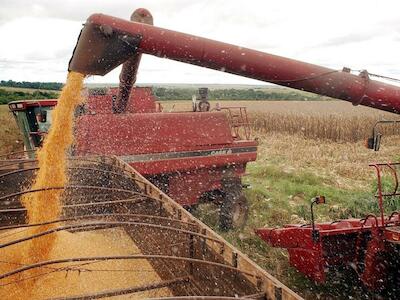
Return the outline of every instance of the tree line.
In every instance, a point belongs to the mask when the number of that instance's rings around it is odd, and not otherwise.
[[[0,82],[0,86],[8,87],[25,88],[37,89],[50,90],[60,90],[63,86],[63,84],[58,82],[30,82],[24,81],[20,82],[11,80],[5,81],[6,80],[1,80]]]
[[[53,92],[37,91],[32,92],[18,91],[10,91],[3,89],[0,88],[0,104],[6,104],[12,101],[21,100],[45,99],[54,99],[58,98],[58,94]]]
[[[303,101],[324,100],[329,98],[317,95],[290,90],[274,89],[275,88],[265,89],[255,89],[251,88],[247,89],[242,89],[229,88],[225,89],[209,89],[209,99],[214,100],[292,100]],[[188,100],[192,99],[192,95],[198,95],[198,90],[194,88],[162,87],[154,86],[153,91],[154,95],[160,100]],[[64,84],[57,82],[27,82],[25,81],[19,82],[11,80],[5,81],[0,81],[0,86],[22,88],[38,89],[47,90],[52,90],[56,91],[61,90]],[[32,93],[16,91],[7,91],[3,90],[0,96],[3,104],[7,102],[7,96],[9,101],[25,99],[57,98],[56,94],[49,92],[34,92]]]
[[[251,89],[214,89],[209,91],[209,99],[212,100],[293,100],[302,101],[323,100],[327,99],[327,97],[294,91],[289,90],[287,91],[279,91],[281,90],[274,91],[274,89],[267,90]],[[183,88],[175,88],[153,87],[153,94],[160,100],[188,100],[192,98],[192,95],[198,95],[197,89]]]

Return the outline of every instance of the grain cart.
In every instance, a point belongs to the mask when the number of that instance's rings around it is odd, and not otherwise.
[[[37,160],[21,158],[0,159],[0,286],[0,299],[11,299],[13,295],[5,294],[6,289],[23,282],[34,282],[41,299],[100,299],[112,297],[119,299],[141,299],[145,298],[160,299],[269,299],[298,300],[303,299],[257,265],[212,230],[189,213],[129,165],[115,156],[87,156],[81,157],[70,157],[66,166],[70,180],[66,186],[48,186],[35,190],[30,187],[38,166]],[[62,202],[62,215],[58,219],[40,223],[26,223],[26,208],[20,204],[21,196],[51,189],[63,191]],[[31,262],[16,263],[14,253],[18,252],[26,243],[57,234],[57,245],[62,248],[49,258]],[[30,229],[51,225],[51,229],[44,229],[38,234],[31,233]],[[38,271],[35,279],[29,275],[31,271]]]

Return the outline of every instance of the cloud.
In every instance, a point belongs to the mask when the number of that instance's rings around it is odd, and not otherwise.
[[[169,16],[174,16],[179,15],[182,9],[192,5],[193,1],[183,0],[164,0],[162,4],[157,0],[138,1],[134,2],[127,0],[115,0],[111,1],[97,0],[86,1],[78,0],[59,1],[55,0],[2,0],[2,8],[0,11],[0,24],[22,17],[52,18],[56,18],[74,21],[83,21],[91,14],[95,12],[100,12],[121,17],[128,18],[134,9],[142,6],[152,8],[152,11]]]
[[[238,0],[225,1],[219,0],[137,0],[133,2],[129,0],[115,0],[111,1],[97,0],[86,1],[78,0],[2,0],[0,14],[0,35],[2,42],[0,49],[1,79],[30,80],[39,76],[48,80],[64,80],[67,65],[83,22],[95,11],[127,19],[136,7],[147,7],[154,16],[156,26],[184,32],[296,59],[339,69],[344,65],[376,71],[389,75],[395,65],[399,65],[400,29],[398,21],[399,1],[386,0],[384,6],[377,0],[351,1],[339,0],[333,4],[318,0],[301,1],[293,0],[268,1],[256,0],[245,2]],[[194,82],[237,83],[253,81],[211,70],[147,56],[144,55],[140,69],[139,82]],[[103,78],[97,76],[90,79],[99,82],[116,82],[118,78],[118,70]],[[360,16],[361,21],[355,20],[354,15]]]
[[[0,27],[0,35],[3,42],[0,48],[0,59],[15,60],[52,60],[62,58],[67,52],[71,53],[76,41],[77,37],[82,26],[79,22],[48,18],[41,18],[26,17],[16,19],[7,23]]]
[[[318,44],[319,48],[320,47],[341,46],[353,43],[358,43],[362,42],[369,41],[375,38],[375,32],[365,32],[361,33],[353,33],[342,36],[337,37],[330,39],[325,42]]]

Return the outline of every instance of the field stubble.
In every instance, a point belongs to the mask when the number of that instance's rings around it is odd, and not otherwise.
[[[398,119],[397,115],[376,110],[371,108],[360,106],[355,107],[348,103],[341,101],[315,101],[311,102],[299,101],[275,103],[266,103],[265,107],[256,111],[250,110],[250,115],[251,125],[253,129],[266,133],[273,132],[285,133],[290,135],[297,134],[306,138],[319,139],[324,139],[336,142],[356,142],[365,140],[371,135],[373,127],[378,120],[391,120]],[[379,126],[379,131],[386,136],[398,135],[400,132],[400,127],[392,125]]]
[[[272,132],[285,133],[291,135],[299,135],[307,138],[316,139],[323,139],[335,142],[353,142],[364,141],[372,135],[372,129],[378,120],[391,120],[396,119],[391,116],[381,115],[374,116],[364,115],[347,115],[332,114],[326,115],[317,113],[314,115],[309,115],[302,113],[287,113],[265,112],[250,114],[251,126],[255,130],[267,133]],[[379,132],[386,136],[399,135],[400,131],[399,126],[388,125],[386,126],[379,126]]]

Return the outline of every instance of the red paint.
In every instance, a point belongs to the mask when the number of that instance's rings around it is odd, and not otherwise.
[[[256,153],[257,142],[252,140],[243,140],[232,137],[232,130],[225,112],[157,112],[155,99],[150,88],[142,88],[134,87],[132,91],[125,112],[116,114],[112,112],[112,102],[117,94],[117,89],[110,89],[103,95],[90,95],[87,101],[85,114],[77,118],[75,124],[75,155],[97,154],[118,156],[126,161],[142,174],[151,178],[158,175],[168,175],[168,194],[182,205],[189,206],[197,203],[199,198],[206,192],[221,188],[221,181],[227,168],[234,170],[233,175],[239,177],[244,175],[247,162],[256,160]]]
[[[131,92],[128,103],[127,102],[126,112],[131,113],[147,113],[156,112],[156,104],[154,95],[153,95],[151,87],[134,87]],[[106,95],[91,95],[87,99],[86,105],[88,110],[92,113],[101,114],[108,114],[112,113],[112,106],[113,96],[115,100],[118,93],[118,88],[111,88],[107,90]]]
[[[282,57],[234,45],[140,23],[132,22],[101,14],[93,14],[87,21],[85,29],[89,32],[95,28],[109,28],[114,34],[113,38],[99,39],[86,44],[84,40],[78,40],[77,49],[70,62],[70,69],[83,72],[89,68],[91,74],[99,74],[103,75],[109,71],[106,67],[112,65],[116,67],[122,58],[117,56],[112,59],[117,63],[101,66],[97,63],[106,53],[107,46],[116,42],[119,36],[141,37],[137,53],[144,53],[200,66],[277,84],[349,101],[356,105],[360,104],[396,113],[400,113],[400,87],[371,80],[365,74],[358,76],[345,72],[340,72],[327,68]],[[90,46],[95,54],[86,58],[91,61],[79,61],[79,56],[89,51]]]
[[[136,80],[138,70],[141,58],[141,53],[135,53],[123,64],[122,69],[120,75],[120,82],[117,96],[115,100],[114,106],[114,110],[119,113],[126,112],[127,108],[126,106],[130,101],[129,97],[131,94],[131,90]],[[131,16],[130,21],[145,23],[153,26],[153,18],[151,14],[147,9],[140,8],[135,10]]]
[[[255,161],[257,156],[257,152],[253,152],[249,153],[240,154],[232,155],[224,155],[209,157],[193,157],[182,159],[174,159],[164,160],[149,162],[136,162],[130,163],[137,171],[144,175],[161,174],[172,172],[181,171],[187,171],[205,168],[221,167],[230,165],[245,164],[250,161]]]
[[[10,111],[18,111],[27,109],[29,107],[33,107],[44,106],[42,107],[48,106],[52,107],[56,105],[57,103],[57,99],[48,99],[46,100],[23,100],[13,101],[9,103],[8,103]],[[18,105],[17,104],[22,107],[16,108],[18,107],[14,107],[14,105]]]
[[[190,171],[182,173],[177,173],[170,177],[168,194],[176,201],[182,205],[186,206],[190,206],[197,203],[199,198],[206,192],[221,189],[221,178],[225,175],[223,174],[225,167],[213,168],[206,167],[208,168],[194,168]],[[245,169],[245,164],[239,164],[234,168],[235,176],[241,177],[244,173]]]
[[[226,116],[222,113],[217,112],[213,113],[141,113],[133,114],[129,113],[121,114],[105,114],[85,115],[76,120],[76,126],[77,154],[84,153],[93,153],[111,155],[123,155],[149,153],[155,153],[175,151],[185,151],[208,148],[218,148],[223,145],[232,144],[233,142]]]
[[[128,101],[126,109],[126,112],[131,113],[149,113],[156,112],[156,105],[155,98],[150,87],[144,87],[140,88],[136,87],[137,88],[134,88],[130,95],[129,101]]]
[[[277,247],[287,248],[290,256],[290,263],[297,269],[311,279],[321,283],[325,281],[327,273],[331,267],[348,265],[351,264],[356,265],[365,264],[365,269],[360,272],[360,278],[365,286],[372,290],[378,290],[383,288],[383,280],[386,276],[387,266],[387,262],[382,258],[382,254],[390,255],[392,251],[391,245],[387,241],[387,237],[391,237],[391,229],[400,227],[400,219],[398,214],[390,218],[385,218],[385,224],[382,225],[380,218],[372,217],[366,219],[348,219],[330,223],[323,223],[315,224],[321,238],[317,241],[312,240],[312,229],[310,225],[305,226],[297,225],[286,225],[285,228],[274,229],[268,228],[262,228],[256,229],[256,234],[272,246]],[[371,236],[365,243],[361,241],[362,237]],[[360,251],[365,251],[365,256],[359,256]]]

